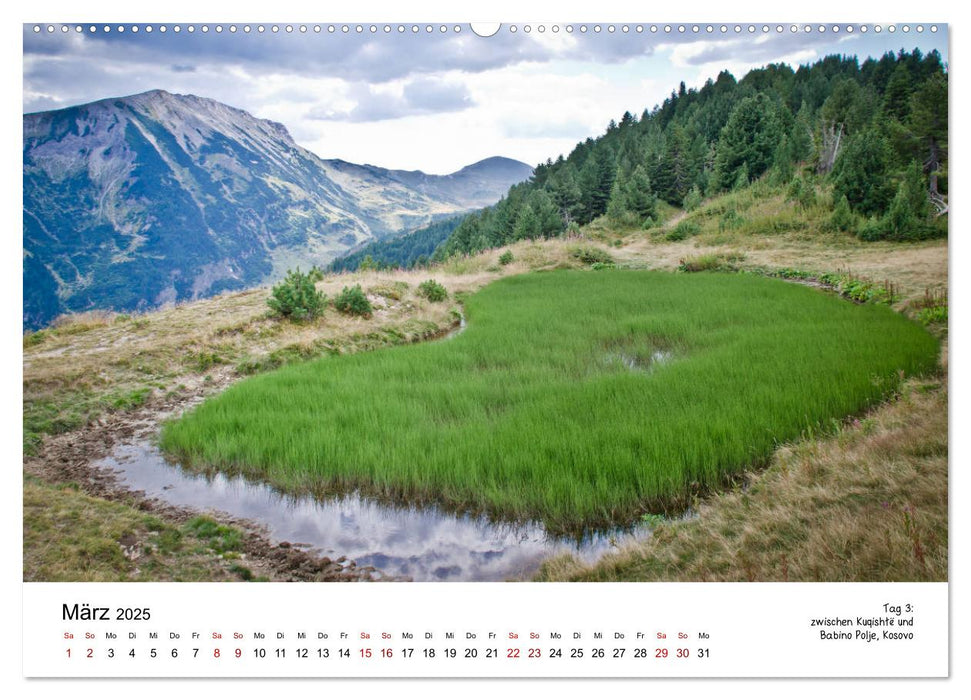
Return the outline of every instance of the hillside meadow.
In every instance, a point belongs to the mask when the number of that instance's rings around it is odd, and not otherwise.
[[[83,464],[92,458],[86,444],[112,445],[115,434],[130,434],[132,424],[152,432],[161,420],[181,413],[200,397],[218,396],[226,387],[281,367],[309,368],[316,358],[345,361],[358,352],[419,350],[409,344],[442,332],[463,307],[470,321],[467,333],[435,345],[473,348],[477,291],[509,276],[537,277],[572,268],[591,280],[645,269],[672,273],[699,260],[715,260],[720,267],[763,276],[797,270],[818,278],[826,273],[857,281],[869,280],[875,288],[890,284],[896,296],[861,306],[819,290],[771,279],[753,280],[791,291],[800,301],[817,297],[849,312],[884,314],[896,322],[919,320],[942,345],[937,362],[926,375],[895,383],[809,433],[800,420],[797,431],[784,439],[780,433],[760,459],[748,463],[732,482],[707,493],[692,490],[687,500],[697,517],[687,521],[650,518],[656,525],[654,537],[593,567],[575,562],[553,561],[539,574],[546,579],[627,580],[947,580],[947,240],[867,243],[824,226],[827,208],[793,208],[781,191],[756,194],[747,189],[704,202],[693,215],[699,232],[675,241],[666,234],[686,215],[677,211],[665,212],[670,222],[647,231],[598,220],[574,236],[544,241],[526,241],[468,256],[459,256],[423,271],[371,271],[327,276],[317,287],[331,297],[346,285],[362,284],[376,310],[370,319],[346,317],[329,310],[314,322],[294,323],[273,318],[265,307],[270,290],[256,289],[172,307],[151,314],[88,314],[60,319],[54,326],[24,338],[25,473],[39,502],[49,497],[81,499],[89,518],[123,530],[141,507],[138,501],[90,490],[86,481],[62,465]],[[63,551],[87,546],[63,541],[59,550],[33,547],[25,558],[25,580],[84,576],[74,567],[69,572],[59,562],[72,561]],[[800,221],[792,230],[763,226],[718,230],[720,208],[748,209],[742,215],[770,220]],[[59,510],[25,510],[25,542],[27,532],[58,532],[69,525]],[[432,276],[450,290],[447,303],[432,304],[416,296],[417,284]],[[625,381],[634,371],[622,361],[598,366],[600,385]],[[584,260],[591,249],[625,270],[593,270]],[[699,346],[672,355],[664,370],[676,371],[684,360],[704,355]],[[135,564],[123,558],[102,579],[131,577]],[[730,274],[664,275],[675,279],[736,277]],[[542,324],[558,321],[546,307]],[[507,251],[514,260],[506,265],[497,261]],[[169,575],[178,578],[179,553]]]
[[[752,275],[705,273],[692,275],[607,269],[598,271],[558,271],[511,277],[491,284],[465,300],[468,330],[451,340],[307,362],[244,381],[162,428],[161,446],[183,462],[237,470],[285,489],[337,494],[355,489],[384,499],[443,504],[463,512],[485,513],[500,519],[541,520],[549,532],[581,535],[587,529],[627,525],[646,513],[683,508],[691,492],[716,488],[741,469],[765,462],[779,443],[828,428],[832,422],[874,406],[897,388],[903,377],[928,373],[936,364],[938,342],[918,325],[881,305],[857,305],[816,289]]]

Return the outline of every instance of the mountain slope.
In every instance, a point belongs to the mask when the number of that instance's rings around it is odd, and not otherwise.
[[[409,268],[426,264],[432,257],[437,248],[455,229],[464,219],[464,215],[457,215],[429,224],[403,235],[372,242],[362,247],[337,258],[330,263],[327,269],[334,272],[355,271],[370,257],[370,264],[379,268],[392,267]]]
[[[100,308],[132,311],[261,283],[291,264],[322,264],[357,244],[425,224],[435,216],[472,209],[495,201],[511,183],[529,176],[529,166],[494,158],[445,177],[403,172],[322,159],[297,145],[283,126],[206,98],[155,91],[123,98],[110,99],[56,111],[24,115],[24,326],[39,327],[63,312]]]

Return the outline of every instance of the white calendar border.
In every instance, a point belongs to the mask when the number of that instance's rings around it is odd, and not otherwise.
[[[850,3],[818,0],[801,7],[773,4],[696,2],[690,6],[640,5],[616,2],[589,3],[567,0],[524,9],[522,1],[498,0],[473,9],[454,2],[393,3],[386,1],[338,6],[280,0],[271,4],[244,2],[216,10],[185,0],[169,0],[154,7],[117,2],[78,3],[50,0],[40,5],[21,5],[5,14],[3,47],[5,62],[4,86],[15,91],[21,79],[20,23],[75,18],[95,21],[156,22],[161,20],[204,21],[302,20],[310,18],[331,21],[453,21],[476,20],[631,21],[778,21],[872,22],[909,20],[956,21],[952,8],[914,7],[912,3],[887,2],[862,10]],[[368,681],[330,681],[322,687],[310,681],[264,682],[225,680],[216,685],[205,681],[175,681],[171,683],[147,683],[136,681],[84,681],[84,691],[116,695],[136,693],[141,697],[168,697],[174,692],[195,691],[229,693],[264,692],[280,686],[289,692],[305,691],[390,693],[418,691],[434,697],[489,697],[512,690],[588,696],[595,686],[613,692],[657,693],[664,690],[690,695],[715,692],[718,681],[652,681],[648,687],[636,681],[541,681],[501,681],[479,684],[450,681]],[[954,545],[951,549],[951,682],[825,681],[797,684],[785,681],[730,681],[730,690],[756,697],[777,697],[780,692],[798,697],[828,693],[879,693],[884,697],[907,697],[926,690],[937,696],[953,695],[960,679],[970,674],[952,661],[970,656],[961,634],[967,629],[964,599],[955,593],[967,576],[966,559],[957,558]],[[966,424],[967,374],[963,365],[966,334],[966,286],[961,277],[952,274],[950,339],[951,425]],[[7,231],[19,231],[22,224],[20,214],[21,171],[18,158],[21,114],[19,96],[3,112],[3,177]],[[3,657],[4,679],[32,697],[60,696],[75,686],[73,681],[23,681],[20,670],[20,629],[6,630],[0,648]],[[21,552],[14,533],[22,532],[20,478],[12,468],[5,471],[6,516],[7,552]],[[22,440],[15,430],[21,389],[15,372],[4,374],[3,396],[15,398],[6,405],[3,445],[14,452]],[[960,431],[954,431],[950,454],[952,469],[950,488],[952,503],[962,504],[967,482],[959,465],[968,464],[967,441]],[[0,311],[5,316],[3,354],[8,366],[20,366],[19,310],[10,303]],[[18,236],[7,234],[8,254],[3,256],[5,300],[20,298],[20,272],[14,242]],[[17,555],[4,563],[5,600],[17,602],[22,585],[22,563]],[[967,112],[967,95],[960,68],[952,75],[952,124],[961,125]],[[958,507],[951,510],[950,542],[964,542],[967,529],[966,509]],[[968,260],[964,238],[952,234],[950,256],[952,271]],[[969,152],[956,128],[952,128],[952,162],[963,163]],[[951,24],[949,61],[953,64],[953,48],[964,36],[965,24]],[[952,232],[961,232],[964,219],[959,205],[952,214]],[[951,177],[956,188],[964,189],[960,177]]]

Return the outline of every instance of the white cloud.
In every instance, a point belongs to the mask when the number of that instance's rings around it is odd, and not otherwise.
[[[486,156],[503,155],[534,164],[570,151],[578,141],[603,133],[607,123],[629,110],[637,115],[662,101],[682,81],[695,88],[727,68],[739,79],[750,69],[772,62],[803,63],[844,49],[846,40],[858,38],[855,49],[877,55],[899,37],[775,33],[704,36],[547,32],[503,33],[489,39],[470,36],[314,36],[166,36],[129,36],[97,41],[86,35],[25,36],[23,96],[26,111],[50,109],[154,89],[209,97],[286,125],[296,141],[323,156],[399,168],[448,173]],[[924,41],[945,42],[947,37],[923,36]]]

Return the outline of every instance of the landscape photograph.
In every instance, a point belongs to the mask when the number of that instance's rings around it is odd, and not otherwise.
[[[502,25],[478,33],[466,24],[27,24],[23,26],[23,581],[642,581],[948,581],[948,30],[946,25],[747,25],[556,24]]]

